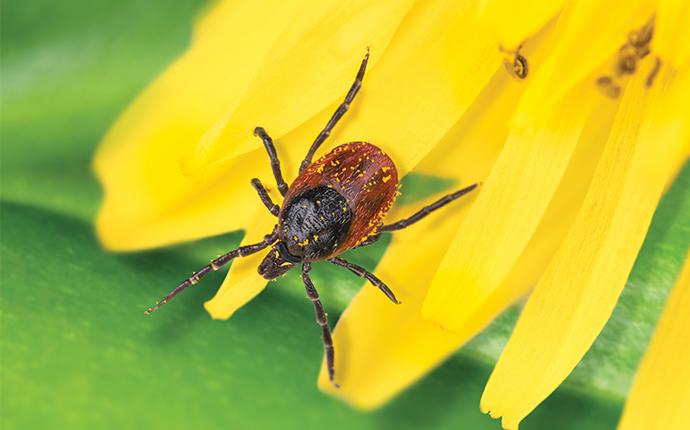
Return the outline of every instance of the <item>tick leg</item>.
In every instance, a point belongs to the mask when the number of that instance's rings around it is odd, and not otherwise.
[[[334,350],[331,333],[328,324],[327,316],[321,302],[317,291],[309,276],[311,265],[308,261],[302,264],[302,277],[308,298],[312,301],[315,311],[316,321],[322,330],[322,338],[324,346],[328,374],[330,382],[337,386],[334,382]]]
[[[237,257],[243,257],[257,252],[266,248],[277,240],[277,225],[271,234],[266,235],[262,241],[258,243],[242,246],[238,248],[220,256],[213,260],[207,265],[197,271],[190,277],[181,282],[178,286],[154,305],[145,311],[145,314],[150,314],[161,307],[166,304],[177,295],[187,288],[197,283],[208,274],[219,269],[232,260]]]
[[[254,135],[260,137],[263,142],[270,159],[271,168],[281,195],[285,196],[288,190],[288,186],[282,176],[279,160],[272,139],[262,127],[256,127],[254,130]]]
[[[411,216],[391,224],[382,226],[378,232],[399,230],[417,222],[436,210],[466,194],[478,187],[479,183],[476,183],[467,187],[445,196],[433,203],[423,208]]]
[[[254,187],[258,194],[262,202],[266,207],[273,215],[277,217],[280,211],[280,207],[272,201],[267,191],[263,186],[259,179],[253,178],[251,181],[252,186]]]
[[[394,294],[385,283],[378,278],[373,274],[362,267],[338,257],[333,257],[333,258],[327,260],[334,264],[348,269],[356,275],[366,279],[373,285],[380,289],[391,301],[397,304],[402,304],[397,299]]]
[[[316,151],[327,138],[330,134],[333,128],[348,110],[350,105],[359,91],[360,90],[367,65],[369,57],[369,47],[362,61],[354,82],[351,87],[344,100],[339,106],[330,119],[323,130],[320,133],[310,147],[307,154],[300,167],[300,174],[304,171],[311,162]]]

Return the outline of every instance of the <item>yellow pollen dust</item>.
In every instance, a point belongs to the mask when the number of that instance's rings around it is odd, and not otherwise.
[[[600,76],[596,81],[596,85],[601,92],[608,97],[614,99],[619,97],[622,91],[622,83],[627,77],[637,72],[640,68],[640,64],[651,52],[650,44],[653,36],[654,26],[653,17],[644,26],[630,33],[626,41],[620,48],[612,70],[612,74]],[[661,66],[660,58],[656,57],[652,66],[647,75],[646,84],[648,88],[652,86],[655,78]]]

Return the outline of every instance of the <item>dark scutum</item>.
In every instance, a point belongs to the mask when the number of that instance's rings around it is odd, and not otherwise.
[[[306,191],[294,197],[283,211],[279,228],[279,235],[290,253],[307,261],[321,260],[329,257],[339,242],[347,235],[352,219],[352,212],[345,198],[335,189],[325,186],[320,186]]]

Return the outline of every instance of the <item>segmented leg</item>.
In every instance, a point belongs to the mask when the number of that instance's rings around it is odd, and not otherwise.
[[[369,50],[367,47],[367,51],[362,61],[354,82],[351,87],[344,100],[339,106],[330,119],[327,124],[314,141],[309,149],[307,154],[300,167],[300,174],[304,171],[311,162],[316,151],[327,138],[330,134],[333,128],[348,110],[350,105],[359,91],[360,90],[367,65],[369,57]]]
[[[273,215],[277,217],[280,211],[280,208],[277,204],[273,203],[267,191],[264,187],[259,179],[253,178],[251,181],[252,186],[254,187],[258,194],[262,202],[266,207]]]
[[[382,226],[379,230],[381,232],[399,230],[409,226],[422,219],[434,211],[442,207],[477,188],[479,184],[476,183],[467,187],[445,196],[433,203],[423,208],[411,216],[391,224]]]
[[[434,211],[442,207],[476,188],[479,184],[477,183],[443,197],[434,203],[423,208],[418,212],[407,218],[396,222],[392,224],[382,226],[379,231],[369,236],[361,243],[356,247],[358,248],[370,245],[378,241],[381,236],[381,232],[399,230],[404,228],[420,220]]]
[[[401,304],[386,284],[369,271],[362,267],[338,257],[334,257],[328,260],[336,265],[346,268],[358,276],[367,279],[370,283],[378,288],[393,302],[397,304]]]
[[[277,240],[277,225],[271,234],[265,236],[263,240],[259,243],[242,246],[216,258],[211,263],[195,272],[192,276],[186,279],[167,295],[157,302],[156,305],[146,310],[145,314],[150,314],[161,307],[166,304],[177,295],[187,288],[197,283],[210,272],[217,270],[232,260],[237,257],[243,257],[257,252],[269,246]]]
[[[365,247],[370,245],[376,242],[380,239],[382,233],[378,232],[369,236],[362,242],[358,245],[357,244],[356,248]]]
[[[312,301],[315,311],[316,321],[322,330],[322,338],[325,352],[328,375],[331,382],[337,387],[338,385],[334,383],[334,350],[331,333],[328,324],[327,316],[321,302],[317,291],[309,276],[311,265],[309,262],[303,262],[302,267],[302,277],[308,298]]]
[[[254,130],[254,135],[260,137],[262,140],[269,157],[272,171],[276,181],[278,189],[283,196],[285,196],[288,190],[288,186],[283,177],[281,172],[280,163],[272,139],[262,127],[256,127]]]

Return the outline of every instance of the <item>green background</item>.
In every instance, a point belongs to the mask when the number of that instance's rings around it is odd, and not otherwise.
[[[295,274],[284,277],[228,321],[211,321],[201,306],[222,280],[218,273],[153,317],[144,317],[142,310],[210,256],[239,243],[240,232],[158,251],[126,255],[105,254],[98,246],[90,223],[99,201],[100,190],[89,170],[90,157],[103,133],[132,98],[186,47],[194,18],[204,5],[200,0],[163,1],[14,0],[2,2],[1,178],[0,427],[5,428],[411,428],[499,429],[501,425],[480,413],[477,406],[484,384],[519,312],[513,307],[449,361],[385,407],[371,414],[360,413],[318,392],[315,385],[322,349],[311,307]],[[523,422],[522,429],[613,429],[638,363],[690,242],[690,169],[687,165],[659,207],[645,245],[612,319],[587,356],[563,385]],[[336,318],[363,282],[334,268],[316,267],[315,279],[329,313]],[[447,181],[418,177],[405,180],[406,203],[448,186]],[[386,246],[385,241],[370,250],[351,253],[350,258],[372,269]]]

